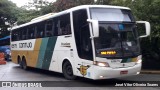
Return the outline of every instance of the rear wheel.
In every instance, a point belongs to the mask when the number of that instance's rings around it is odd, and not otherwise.
[[[65,78],[69,80],[73,80],[77,77],[73,75],[73,70],[71,65],[69,61],[66,61],[63,65],[63,73]]]
[[[18,63],[21,69],[23,66],[22,67],[22,62],[19,56],[18,59]]]
[[[21,64],[22,62],[22,69],[27,70],[28,69],[27,64],[25,59],[23,57]]]

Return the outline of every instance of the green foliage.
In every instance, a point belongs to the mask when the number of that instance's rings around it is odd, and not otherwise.
[[[53,4],[54,3],[50,3],[50,4],[43,7],[41,9],[39,12],[40,15],[49,14],[47,13],[52,13],[53,12],[55,8]]]
[[[23,24],[30,21],[34,18],[38,17],[39,15],[39,11],[33,10],[28,10],[30,11],[23,9],[20,8],[18,13],[17,16],[17,23],[18,25]]]
[[[94,0],[76,0],[78,1],[75,0],[75,2],[77,5],[81,5],[92,4],[94,3]]]
[[[57,1],[53,3],[54,10],[52,11],[55,12],[59,12],[70,8],[78,5],[81,3],[81,0],[57,0]]]
[[[98,1],[94,3],[97,4],[102,5],[106,5],[111,4],[112,1],[113,3],[113,0],[96,0]]]
[[[9,33],[8,28],[14,23],[15,23],[17,18],[16,17],[16,9],[17,9],[15,4],[7,0],[0,0],[0,38],[5,36],[8,35],[9,35]]]

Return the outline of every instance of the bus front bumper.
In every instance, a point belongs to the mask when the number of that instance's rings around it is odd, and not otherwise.
[[[99,79],[105,79],[114,78],[123,77],[127,76],[136,75],[140,73],[142,64],[140,63],[138,64],[136,64],[136,65],[132,67],[122,68],[114,68],[100,67],[96,66],[94,69],[94,73],[93,71],[92,76],[93,74],[92,79],[96,79],[94,80]]]

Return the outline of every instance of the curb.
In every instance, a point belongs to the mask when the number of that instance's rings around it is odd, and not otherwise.
[[[143,70],[139,73],[144,74],[160,74],[160,70]]]

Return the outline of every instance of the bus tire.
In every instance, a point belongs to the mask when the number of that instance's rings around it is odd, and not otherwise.
[[[67,62],[64,62],[62,69],[63,69],[63,74],[65,78],[69,80],[73,80],[76,79],[76,76],[74,76],[72,67],[69,61],[65,61]]]
[[[17,60],[18,58],[18,63],[21,69],[23,67],[22,64],[21,58],[18,56]]]
[[[27,64],[25,58],[23,58],[22,61],[22,69],[27,70],[28,69]]]

